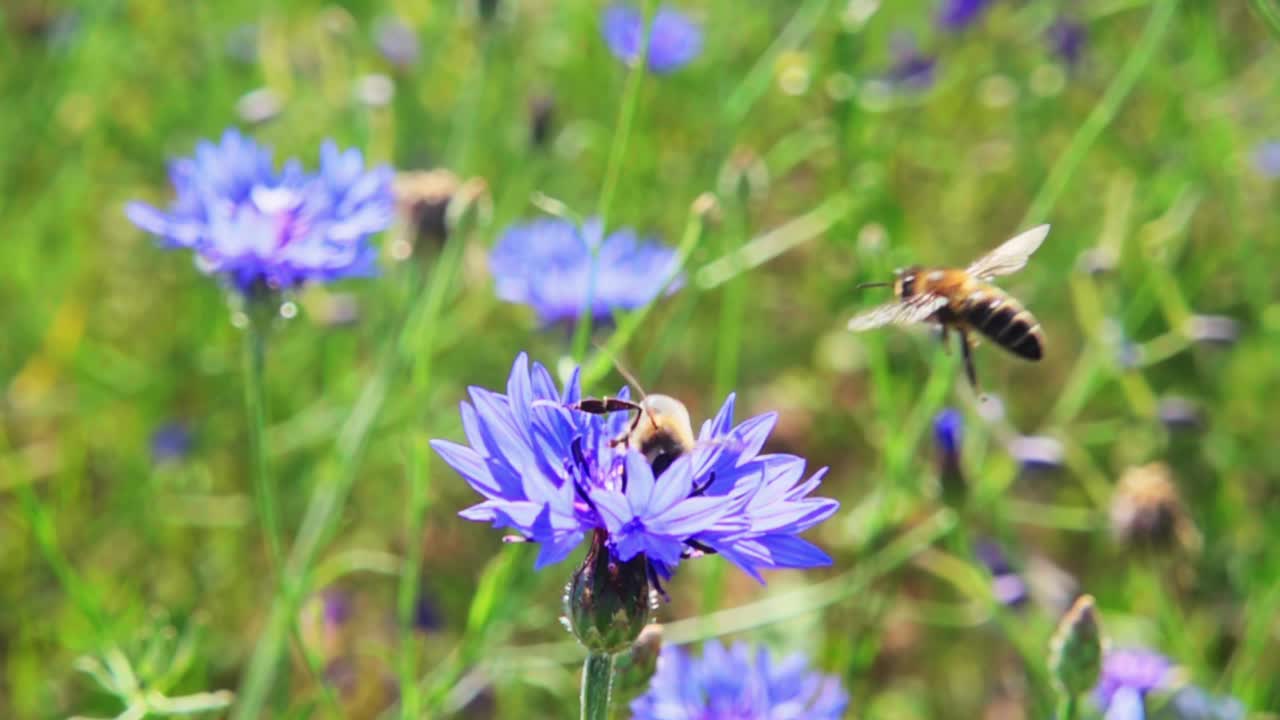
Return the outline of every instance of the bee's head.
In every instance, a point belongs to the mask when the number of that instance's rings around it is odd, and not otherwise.
[[[894,285],[894,291],[896,296],[904,300],[912,297],[916,291],[916,278],[919,270],[919,266],[912,266],[907,268],[897,270]]]
[[[636,424],[629,437],[629,445],[644,454],[653,467],[655,475],[661,474],[675,458],[692,448],[695,442],[690,415],[684,404],[668,395],[654,394],[645,397],[640,404],[640,414]]]

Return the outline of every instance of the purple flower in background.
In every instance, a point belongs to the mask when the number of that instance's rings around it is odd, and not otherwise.
[[[935,441],[942,453],[948,456],[958,456],[960,444],[960,435],[962,424],[962,415],[953,408],[945,408],[935,416],[934,423]]]
[[[381,56],[397,67],[402,69],[410,67],[417,63],[420,56],[420,44],[416,31],[397,17],[385,17],[378,20],[374,27],[375,43]]]
[[[892,40],[891,44],[894,61],[885,75],[885,82],[899,89],[914,91],[926,90],[933,85],[935,80],[936,58],[924,55],[920,50],[912,36],[905,33],[898,33]]]
[[[984,541],[977,544],[975,552],[978,559],[992,575],[992,590],[996,599],[1006,606],[1014,607],[1024,604],[1028,598],[1028,589],[1026,584],[1009,562],[1001,547],[992,541]]]
[[[505,395],[476,387],[470,388],[471,402],[461,405],[462,424],[469,445],[434,439],[432,446],[485,500],[460,513],[464,518],[515,530],[517,539],[541,544],[537,568],[562,561],[587,537],[604,530],[609,554],[622,564],[644,554],[654,581],[670,577],[680,560],[715,551],[762,582],[760,570],[830,565],[830,557],[797,535],[830,517],[839,505],[833,500],[807,497],[819,486],[824,469],[805,480],[802,457],[759,453],[776,422],[776,414],[766,414],[733,426],[734,396],[730,396],[716,418],[704,424],[693,448],[656,472],[641,454],[613,441],[628,429],[630,413],[594,415],[567,407],[581,399],[577,372],[560,392],[547,371],[521,354],[513,365]]]
[[[1103,659],[1101,676],[1093,694],[1098,705],[1106,713],[1108,720],[1126,720],[1130,718],[1142,720],[1144,699],[1149,692],[1166,687],[1173,678],[1174,665],[1169,659],[1158,653],[1142,649],[1117,649],[1108,652]]]
[[[598,219],[589,220],[581,227],[570,221],[556,218],[546,218],[510,227],[502,235],[490,253],[489,263],[498,296],[505,301],[530,305],[545,324],[577,320],[588,297],[593,257],[596,262],[591,311],[594,318],[608,320],[614,311],[638,308],[654,300],[664,279],[677,269],[677,257],[673,250],[656,242],[639,240],[634,230],[622,229],[603,237],[602,226]],[[674,292],[682,283],[679,277],[668,286],[668,292]]]
[[[1086,29],[1083,24],[1061,16],[1046,30],[1046,39],[1052,52],[1067,64],[1073,66],[1077,64],[1081,56],[1084,44],[1087,37]]]
[[[1258,172],[1270,179],[1280,178],[1280,141],[1268,141],[1258,145],[1253,153],[1254,165]]]
[[[726,648],[714,640],[705,644],[701,658],[694,658],[684,648],[664,647],[648,692],[633,702],[631,708],[634,720],[835,720],[843,717],[850,700],[836,677],[823,675],[810,669],[807,661],[802,655],[793,655],[776,662],[765,647],[753,650],[743,642]]]
[[[953,506],[962,505],[967,495],[967,489],[960,456],[962,416],[958,411],[952,408],[946,408],[935,416],[933,426],[938,455],[939,481],[944,501]]]
[[[187,427],[181,422],[169,422],[157,428],[152,434],[150,440],[151,454],[153,462],[157,464],[178,461],[186,457],[191,450],[192,440],[191,434]]]
[[[671,8],[663,7],[658,10],[652,21],[647,60],[648,69],[657,74],[666,74],[684,67],[700,53],[702,45],[702,32],[699,26],[683,13]],[[614,5],[605,10],[603,17],[602,28],[603,36],[612,54],[630,65],[639,61],[644,29],[644,15],[639,9],[624,5]]]
[[[937,16],[938,25],[946,30],[959,32],[967,28],[976,22],[991,3],[991,0],[943,0]]]
[[[1177,691],[1166,705],[1155,717],[1164,720],[1245,720],[1247,713],[1245,707],[1239,700],[1229,696],[1215,696],[1196,686],[1185,686]]]
[[[325,282],[353,276],[374,275],[377,252],[368,237],[389,227],[393,214],[390,167],[366,171],[359,150],[340,151],[331,141],[321,146],[319,171],[307,174],[295,159],[276,172],[270,151],[234,130],[228,130],[218,144],[200,142],[193,157],[173,161],[169,172],[177,197],[167,212],[141,202],[131,202],[125,210],[133,224],[161,238],[165,247],[192,249],[202,272],[218,276],[246,295],[266,290],[288,290],[309,282]]]

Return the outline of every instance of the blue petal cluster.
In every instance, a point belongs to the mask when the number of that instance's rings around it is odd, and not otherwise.
[[[1095,700],[1109,719],[1142,718],[1145,695],[1155,690],[1165,688],[1173,679],[1174,664],[1166,657],[1158,653],[1143,649],[1116,649],[1108,652],[1104,657],[1099,682],[1094,691]]]
[[[220,276],[246,295],[264,288],[278,290],[294,288],[306,282],[324,282],[352,276],[368,276],[375,272],[376,249],[368,242],[371,235],[386,229],[393,219],[392,170],[385,167],[367,172],[359,150],[340,151],[331,141],[321,147],[319,172],[307,174],[295,159],[276,172],[270,150],[232,129],[227,131],[218,144],[205,141],[198,144],[194,156],[173,161],[169,172],[177,197],[167,212],[141,202],[129,203],[125,212],[136,226],[163,239],[167,247],[192,249],[203,272]]]
[[[647,69],[656,74],[666,74],[682,68],[696,58],[701,51],[703,38],[699,25],[677,10],[664,7],[658,10],[652,21],[647,60]],[[619,59],[630,64],[639,62],[644,29],[644,15],[638,8],[622,5],[615,5],[608,8],[603,15],[602,30],[604,38],[611,52]]]
[[[926,55],[920,50],[913,36],[907,33],[895,34],[891,44],[892,63],[884,75],[884,81],[897,90],[909,92],[917,92],[927,90],[935,84],[937,60],[935,57]]]
[[[991,0],[944,0],[941,6],[937,17],[938,23],[942,28],[952,31],[959,31],[965,29],[975,23],[990,4]]]
[[[849,698],[837,679],[811,671],[805,658],[796,654],[776,663],[764,647],[754,652],[743,642],[727,648],[714,641],[705,645],[701,659],[695,659],[683,648],[671,647],[663,649],[649,691],[631,704],[634,720],[701,720],[716,719],[751,720],[836,720],[843,717]]]
[[[471,402],[460,405],[467,445],[434,439],[431,446],[485,498],[460,514],[465,518],[515,530],[517,538],[541,544],[537,568],[561,561],[598,528],[607,531],[609,553],[623,563],[643,553],[656,579],[669,578],[681,559],[717,551],[762,583],[761,570],[781,568],[806,568],[831,564],[828,555],[797,535],[830,517],[839,507],[835,500],[808,497],[820,484],[825,468],[805,480],[803,457],[759,453],[777,420],[771,413],[733,425],[734,400],[731,395],[715,418],[703,424],[694,449],[682,455],[657,477],[641,454],[612,441],[625,433],[631,414],[591,415],[566,406],[581,400],[577,371],[561,392],[546,369],[520,354],[511,370],[505,395],[476,387],[470,389]]]
[[[640,240],[634,231],[625,228],[605,236],[599,219],[588,219],[581,227],[567,219],[545,218],[507,228],[488,256],[497,295],[504,300],[531,306],[545,324],[579,319],[590,293],[592,317],[596,319],[609,319],[614,311],[634,309],[652,301],[661,289],[663,281],[677,270],[678,258],[673,250],[656,242]],[[673,292],[682,284],[682,276],[677,275],[666,291]],[[594,291],[589,291],[594,260]]]
[[[1053,53],[1068,65],[1076,65],[1081,58],[1087,36],[1087,31],[1084,25],[1065,17],[1060,17],[1046,30],[1046,37]]]

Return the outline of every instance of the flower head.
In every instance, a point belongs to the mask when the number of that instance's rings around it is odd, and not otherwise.
[[[1076,65],[1080,60],[1087,37],[1087,31],[1083,24],[1062,16],[1052,23],[1046,31],[1046,39],[1053,53],[1068,65]]]
[[[125,210],[133,224],[161,238],[166,247],[192,249],[203,272],[220,276],[246,296],[262,288],[273,290],[291,289],[310,281],[325,282],[352,276],[366,276],[374,273],[376,250],[368,241],[370,236],[387,228],[392,219],[391,169],[366,170],[359,150],[340,151],[331,141],[321,147],[319,171],[307,174],[297,161],[290,161],[279,172],[274,169],[270,151],[234,130],[227,130],[219,144],[200,142],[193,157],[178,159],[169,169],[177,197],[167,212],[141,202],[131,202]]]
[[[907,33],[899,33],[894,36],[891,43],[891,51],[893,62],[884,76],[884,81],[897,90],[910,92],[928,90],[935,82],[937,58],[923,54],[913,36]]]
[[[1174,664],[1166,657],[1148,649],[1111,649],[1103,658],[1101,675],[1093,694],[1100,708],[1108,710],[1121,694],[1128,696],[1136,695],[1140,700],[1153,691],[1167,687],[1174,679]]]
[[[167,423],[155,429],[150,437],[151,456],[154,463],[159,464],[170,462],[180,461],[188,455],[192,447],[192,436],[190,431],[184,423],[175,421]]]
[[[1258,144],[1253,152],[1253,160],[1255,169],[1266,178],[1273,179],[1280,178],[1280,140],[1272,140]]]
[[[484,497],[484,501],[460,513],[465,518],[515,530],[517,539],[541,544],[538,568],[564,560],[587,536],[603,530],[610,558],[624,564],[644,554],[653,582],[670,576],[681,560],[715,551],[761,581],[761,569],[806,568],[830,564],[829,556],[797,535],[831,516],[839,505],[833,500],[808,497],[818,487],[825,469],[804,480],[804,459],[793,455],[759,453],[777,419],[774,414],[761,415],[733,426],[734,399],[731,395],[716,417],[703,425],[692,449],[679,455],[666,467],[651,467],[642,454],[614,440],[627,434],[631,413],[591,414],[570,407],[581,399],[577,372],[560,392],[548,372],[522,354],[514,362],[505,395],[473,386],[470,402],[460,406],[468,446],[436,439],[431,446]]]
[[[967,491],[964,475],[960,460],[960,448],[962,424],[962,415],[953,408],[946,408],[936,415],[934,421],[935,443],[938,449],[939,480],[944,501],[953,506],[962,504]]]
[[[686,650],[676,647],[663,649],[649,691],[631,704],[634,720],[695,720],[730,718],[737,720],[785,720],[796,718],[811,720],[835,720],[844,716],[849,697],[836,678],[813,672],[802,655],[794,655],[776,662],[765,647],[753,651],[743,642],[727,648],[713,641],[706,644],[701,658],[693,658]]]
[[[973,25],[980,17],[990,4],[991,0],[944,0],[939,10],[937,18],[938,24],[944,29],[951,31],[961,31]]]
[[[975,553],[978,559],[992,576],[992,591],[998,601],[1007,606],[1016,607],[1026,602],[1029,596],[1027,584],[1009,562],[1002,548],[993,541],[983,541],[976,544]]]
[[[488,260],[498,296],[504,300],[531,306],[545,324],[577,320],[590,293],[592,316],[597,319],[609,319],[614,311],[634,309],[652,301],[661,289],[663,281],[678,269],[678,260],[673,250],[655,242],[640,240],[632,230],[622,229],[604,237],[601,223],[594,218],[580,226],[565,219],[545,218],[507,228],[491,252]],[[668,286],[668,293],[678,289],[681,280],[679,276]],[[594,287],[590,287],[594,259]]]
[[[702,45],[702,31],[698,25],[681,12],[671,8],[663,7],[658,10],[652,20],[647,59],[648,70],[657,74],[666,74],[684,67],[700,53]],[[634,7],[623,5],[613,5],[606,10],[603,17],[602,30],[606,43],[613,54],[625,62],[632,64],[639,62],[644,29],[644,17],[642,12]]]

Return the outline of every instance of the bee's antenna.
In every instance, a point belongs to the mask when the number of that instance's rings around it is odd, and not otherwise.
[[[894,284],[890,282],[871,282],[867,283],[857,284],[856,289],[860,290],[869,288],[884,287],[890,287]]]
[[[638,391],[642,400],[648,396],[641,384],[620,359],[610,353],[608,349],[599,342],[595,342],[594,344],[598,351],[608,356],[618,372],[623,376],[626,381]]]

